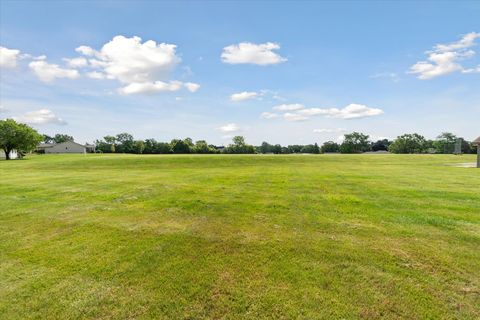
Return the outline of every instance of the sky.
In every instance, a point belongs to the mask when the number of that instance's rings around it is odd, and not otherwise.
[[[187,1],[165,2],[143,1],[17,1],[1,0],[0,8],[0,118],[11,118],[28,124],[45,134],[65,133],[73,135],[77,142],[92,142],[107,135],[128,132],[138,139],[154,138],[160,141],[189,137],[195,140],[204,139],[213,144],[227,145],[235,135],[243,135],[248,143],[303,144],[332,140],[339,142],[345,133],[357,131],[369,134],[372,140],[395,137],[402,134],[417,132],[430,139],[447,130],[470,141],[480,135],[480,1],[407,2],[329,1],[307,2],[271,1],[267,2]]]

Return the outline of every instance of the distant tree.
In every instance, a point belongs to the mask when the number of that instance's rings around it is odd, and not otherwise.
[[[109,147],[109,151],[105,151],[103,152],[108,152],[115,153],[116,151],[116,137],[107,135],[107,136],[104,137],[105,142],[108,146]]]
[[[275,154],[281,154],[282,152],[282,146],[279,144],[275,144],[277,145],[272,146],[271,151]]]
[[[322,145],[321,150],[322,153],[338,153],[340,149],[340,145],[332,141],[327,141]]]
[[[377,140],[377,141],[372,143],[371,146],[371,150],[374,151],[388,151],[388,148],[392,142],[387,139],[383,139],[381,140]]]
[[[144,141],[140,140],[135,140],[133,146],[132,153],[138,154],[142,154],[143,153],[145,148],[145,144]]]
[[[195,153],[204,154],[215,153],[215,149],[210,147],[205,140],[199,140],[197,141],[196,141],[194,146],[193,148],[193,152]]]
[[[416,133],[411,134],[405,134],[397,137],[389,147],[389,151],[393,153],[424,153],[428,150],[429,146],[426,139],[423,136]]]
[[[344,135],[344,140],[340,147],[340,153],[360,153],[365,152],[370,150],[369,136],[362,133],[356,132]]]
[[[462,140],[462,144],[461,149],[462,153],[467,154],[474,154],[478,151],[476,151],[476,147],[470,142],[463,139]]]
[[[259,152],[265,154],[265,153],[269,153],[272,152],[272,145],[271,145],[267,142],[262,142],[262,143],[259,149]]]
[[[74,141],[74,137],[66,134],[55,134],[55,136],[53,138],[54,142],[58,144],[58,143],[62,143],[68,141]]]
[[[116,152],[123,153],[135,153],[134,140],[133,136],[131,134],[127,133],[121,133],[116,135],[115,140],[117,144],[116,147]]]
[[[320,149],[317,143],[315,143],[313,148],[313,152],[314,154],[318,154],[320,153]]]
[[[183,140],[177,139],[173,139],[170,144],[172,149],[173,153],[178,154],[186,154],[190,153],[190,146]]]
[[[250,154],[255,153],[255,147],[251,145],[246,144],[243,136],[236,136],[232,138],[233,144],[231,144],[226,148],[224,150],[225,153],[242,154]]]
[[[288,153],[301,153],[304,146],[300,145],[288,145],[288,147],[287,147],[290,152]]]
[[[450,154],[454,152],[454,148],[457,138],[457,136],[452,133],[447,132],[443,132],[438,136],[437,137],[435,141],[433,141],[433,146],[436,152],[437,153],[446,154]]]
[[[146,154],[155,154],[156,149],[158,142],[154,139],[146,139],[144,142],[144,148],[143,153]]]
[[[27,153],[35,149],[39,143],[44,139],[37,131],[25,124],[18,123],[12,119],[7,119],[5,120],[0,120],[0,148],[4,150],[6,158],[6,160],[10,160],[10,153],[14,150],[16,150],[18,155],[22,157]]]
[[[42,135],[43,137],[43,142],[46,143],[54,143],[55,141],[54,137],[49,136],[49,135],[44,134]]]
[[[158,142],[155,149],[155,153],[160,154],[169,154],[173,152],[172,148],[170,143],[162,142]]]
[[[194,146],[193,140],[192,139],[187,137],[187,138],[184,139],[184,143],[190,147],[188,148],[193,148]]]

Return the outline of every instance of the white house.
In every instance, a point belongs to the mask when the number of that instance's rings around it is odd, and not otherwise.
[[[84,145],[71,141],[66,141],[66,142],[55,144],[48,144],[44,143],[39,145],[37,148],[37,152],[42,153],[48,154],[71,153],[85,153],[94,151],[94,146],[90,145]]]

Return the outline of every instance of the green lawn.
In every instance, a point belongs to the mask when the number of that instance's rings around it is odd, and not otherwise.
[[[202,319],[293,319],[472,319],[480,317],[480,169],[454,167],[455,162],[474,162],[474,156],[432,155],[316,155],[304,156],[222,155],[200,156],[74,155],[29,156],[24,160],[0,162],[0,319]]]

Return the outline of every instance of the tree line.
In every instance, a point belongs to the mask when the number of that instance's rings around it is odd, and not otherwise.
[[[130,133],[122,133],[115,136],[107,136],[95,142],[97,152],[108,153],[162,154],[187,154],[191,153],[206,154],[217,154],[221,153],[232,154],[251,154],[255,153],[270,154],[284,154],[307,153],[315,154],[326,153],[358,153],[384,151],[401,154],[428,153],[449,154],[454,153],[454,147],[458,137],[452,133],[444,132],[433,140],[429,140],[417,133],[402,135],[393,140],[383,139],[371,142],[369,135],[358,132],[344,134],[344,139],[340,144],[329,140],[320,147],[317,143],[304,145],[289,145],[285,146],[264,142],[259,146],[254,146],[246,143],[244,136],[234,136],[231,144],[225,147],[209,144],[204,140],[199,140],[195,142],[190,138],[180,139],[174,139],[169,142],[159,142],[154,139],[136,140]],[[461,153],[475,153],[476,148],[469,142],[462,139],[461,148]]]
[[[402,154],[425,153],[432,153],[449,154],[453,153],[458,137],[452,133],[443,132],[432,141],[417,133],[404,134],[393,140],[383,139],[371,142],[369,135],[358,132],[353,132],[344,135],[344,139],[340,144],[329,140],[319,147],[318,143],[303,145],[293,145],[283,146],[279,144],[272,145],[264,141],[259,147],[248,144],[243,136],[235,136],[230,144],[224,147],[209,144],[204,140],[194,141],[190,138],[180,139],[174,139],[169,142],[160,142],[152,138],[143,140],[134,139],[133,135],[126,133],[121,133],[114,136],[107,136],[95,141],[96,152],[101,153],[163,154],[252,154],[257,153],[270,154],[284,154],[307,153],[313,154],[326,153],[360,153],[372,151],[385,151]],[[39,143],[61,143],[67,141],[74,141],[73,137],[67,134],[57,134],[53,136],[39,134],[36,130],[25,124],[18,123],[12,119],[0,120],[0,149],[4,150],[7,161],[11,151],[16,150],[19,157],[35,150]],[[461,139],[461,153],[476,153],[476,148],[472,143]]]

